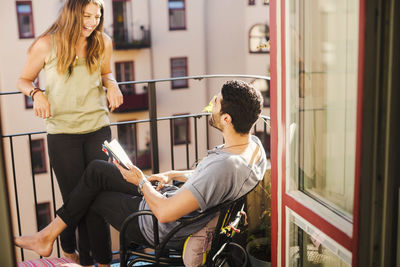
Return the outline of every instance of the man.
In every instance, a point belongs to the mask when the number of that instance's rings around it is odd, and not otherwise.
[[[265,153],[260,141],[257,137],[250,135],[250,130],[259,117],[262,107],[262,95],[250,85],[242,81],[227,81],[223,86],[220,93],[214,100],[210,125],[221,131],[225,143],[209,151],[207,156],[201,161],[194,171],[170,171],[154,175],[146,179],[142,171],[135,166],[131,166],[130,170],[125,169],[117,163],[112,164],[104,161],[94,161],[87,168],[79,184],[71,194],[69,198],[57,212],[57,216],[54,221],[41,231],[32,236],[19,237],[15,239],[16,245],[24,248],[33,250],[43,256],[49,256],[52,251],[54,241],[66,226],[76,224],[89,209],[99,214],[116,229],[120,229],[125,218],[137,210],[151,209],[161,224],[160,229],[160,241],[177,224],[176,220],[193,212],[201,212],[228,200],[236,199],[250,191],[264,175],[266,168],[266,162]],[[129,239],[138,244],[153,244],[152,222],[150,216],[142,216],[128,229]],[[175,242],[175,246],[179,247],[186,236],[202,228],[207,222],[201,223],[184,229],[175,236],[171,243]],[[168,184],[173,180],[185,182],[180,189]],[[159,181],[157,188],[151,186],[151,181]]]

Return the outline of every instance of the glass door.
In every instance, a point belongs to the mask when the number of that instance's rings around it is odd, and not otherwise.
[[[357,106],[359,94],[358,81],[359,33],[359,0],[284,0],[276,3],[280,6],[282,36],[277,45],[281,44],[282,88],[281,101],[278,105],[284,130],[277,135],[284,134],[285,138],[280,148],[282,152],[282,164],[279,171],[282,175],[279,181],[282,197],[280,209],[281,249],[281,266],[352,266],[354,249],[354,217],[356,166],[357,159],[356,136],[358,125],[358,111]]]

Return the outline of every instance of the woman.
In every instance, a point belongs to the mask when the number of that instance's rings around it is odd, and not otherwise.
[[[33,99],[33,107],[35,115],[46,120],[46,124],[49,158],[56,174],[61,193],[64,201],[68,198],[69,194],[77,184],[86,166],[94,159],[108,159],[101,149],[101,144],[111,137],[108,114],[108,108],[112,111],[123,103],[123,98],[120,90],[111,72],[112,40],[103,32],[104,6],[103,0],[68,0],[53,25],[34,41],[28,51],[27,61],[17,84],[20,91]],[[79,240],[78,248],[80,265],[87,266],[94,264],[93,257],[100,266],[108,266],[111,261],[111,245],[109,233],[109,227],[99,215],[88,213],[78,226]],[[65,256],[77,260],[78,256],[76,252],[75,229],[67,228],[61,236],[61,243]],[[43,68],[46,75],[46,86],[44,94],[40,89],[33,86],[33,81]],[[107,88],[106,96],[103,86]]]

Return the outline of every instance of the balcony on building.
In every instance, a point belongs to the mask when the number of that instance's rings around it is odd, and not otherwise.
[[[150,30],[141,25],[138,30],[130,29],[126,27],[122,27],[118,26],[113,28],[113,34],[114,48],[117,50],[138,49],[149,48],[151,43],[150,40]]]
[[[123,104],[113,112],[118,113],[131,112],[144,111],[148,110],[148,95],[147,86],[145,85],[126,84],[125,85],[123,81],[119,86],[123,95]],[[129,71],[132,66],[131,62],[125,62],[123,63],[117,64],[117,80],[122,80],[123,76],[129,75]],[[125,68],[123,72],[118,70]]]
[[[123,104],[118,108],[113,112],[120,113],[127,112],[144,111],[148,110],[148,95],[147,91],[142,93],[128,94],[124,94],[123,97]]]

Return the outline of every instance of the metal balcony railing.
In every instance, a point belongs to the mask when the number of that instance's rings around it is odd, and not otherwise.
[[[170,82],[174,80],[186,80],[191,79],[198,80],[216,78],[233,78],[262,79],[269,80],[270,78],[265,76],[225,74],[226,75],[206,75],[182,77],[137,81],[119,82],[120,85],[127,84],[147,84],[148,89],[149,119],[127,121],[110,124],[112,128],[122,125],[132,125],[133,129],[133,139],[137,141],[137,126],[141,124],[148,124],[150,132],[149,146],[151,158],[152,173],[159,173],[158,124],[163,121],[169,121],[169,128],[170,144],[169,142],[171,169],[175,169],[174,134],[174,128],[173,126],[174,120],[185,119],[186,132],[184,146],[185,144],[186,168],[191,169],[190,148],[194,149],[195,159],[191,162],[197,162],[199,158],[198,123],[205,123],[205,140],[206,149],[209,149],[209,136],[208,119],[209,113],[203,113],[163,117],[157,117],[156,88],[156,84],[163,82]],[[14,134],[6,134],[1,136],[4,146],[9,145],[10,154],[4,156],[5,160],[12,166],[12,177],[8,177],[8,181],[13,184],[14,196],[14,200],[9,200],[14,202],[16,209],[15,213],[18,227],[18,235],[22,235],[21,222],[21,217],[19,201],[19,196],[25,192],[19,192],[17,184],[17,179],[22,179],[16,175],[16,158],[19,156],[14,154],[14,143],[17,138],[24,138],[28,139],[30,150],[30,162],[33,167],[32,148],[32,136],[45,134],[45,130],[38,132],[30,132]],[[49,178],[51,185],[51,196],[54,215],[56,211],[56,199],[53,170],[50,164]],[[31,166],[31,177],[33,186],[33,201],[35,205],[37,215],[38,198],[35,177],[35,172]],[[262,119],[264,120],[261,139],[266,142],[270,140],[267,138],[268,132],[267,127],[267,123],[270,119],[268,116],[262,115]],[[192,146],[189,141],[189,121],[192,120],[194,141]],[[134,150],[132,157],[134,164],[138,159],[138,149],[136,144]],[[20,92],[8,92],[0,93],[0,97],[9,95],[20,94]],[[57,254],[60,258],[60,247],[59,240],[57,240]],[[21,248],[21,259],[24,260],[24,252]],[[256,125],[253,132],[260,132]]]
[[[113,33],[113,37],[114,45],[116,50],[131,49],[136,49],[149,48],[151,45],[150,32],[151,31],[143,28],[145,27],[141,27],[139,36],[134,35],[133,32],[125,28],[114,28]]]

